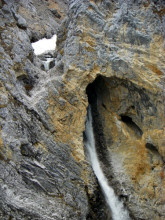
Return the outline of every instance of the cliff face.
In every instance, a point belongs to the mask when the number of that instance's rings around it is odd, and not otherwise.
[[[0,57],[1,79],[0,90],[1,94],[0,105],[0,117],[1,121],[0,134],[0,164],[1,168],[0,179],[0,196],[0,213],[1,219],[71,219],[111,219],[110,214],[101,191],[92,170],[83,142],[83,135],[88,103],[92,104],[93,123],[97,152],[105,174],[118,195],[123,199],[133,219],[146,219],[163,220],[165,216],[165,189],[164,166],[165,157],[164,106],[164,81],[165,61],[164,50],[165,18],[164,1],[121,1],[105,1],[73,0],[68,3],[64,1],[8,1],[2,0],[0,4]],[[56,66],[47,72],[40,70],[30,43],[44,36],[50,36],[55,33],[58,27],[57,40]],[[64,14],[68,11],[67,4],[69,8],[68,16],[64,19]],[[63,15],[61,11],[63,7]]]

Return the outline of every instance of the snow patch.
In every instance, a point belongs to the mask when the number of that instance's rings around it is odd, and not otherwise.
[[[49,50],[55,50],[56,46],[57,35],[53,35],[53,37],[49,39],[44,38],[36,42],[32,43],[32,46],[34,50],[34,53],[37,55],[39,55]]]

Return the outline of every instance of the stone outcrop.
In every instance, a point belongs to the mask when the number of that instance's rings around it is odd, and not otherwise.
[[[111,219],[110,212],[107,207],[102,193],[92,170],[83,142],[83,138],[88,102],[92,105],[93,122],[97,152],[104,172],[115,192],[123,200],[129,211],[132,219],[144,219],[163,220],[165,216],[165,187],[164,168],[165,156],[164,105],[165,69],[164,40],[165,4],[163,0],[155,1],[140,0],[136,1],[87,0],[55,1],[51,0],[47,1],[14,1],[0,0],[0,95],[0,119],[1,123],[0,132],[0,219],[12,219]],[[41,70],[31,47],[31,43],[45,36],[50,37],[57,32],[56,66],[46,72]],[[55,15],[56,11],[60,16]],[[64,17],[68,11],[68,15]]]

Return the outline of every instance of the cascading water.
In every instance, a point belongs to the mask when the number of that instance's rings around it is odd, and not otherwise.
[[[46,71],[48,71],[51,67],[50,67],[50,63],[54,61],[54,65],[52,67],[56,65],[55,64],[55,58],[53,58],[53,55],[51,56],[48,54],[51,53],[53,54],[53,51],[55,51],[56,45],[57,36],[55,35],[53,35],[51,39],[48,39],[44,38],[39,40],[39,41],[32,43],[32,47],[33,47],[35,55],[37,56],[40,58],[43,64],[45,72]],[[40,56],[43,55],[42,58],[40,57],[39,56]],[[46,53],[47,51],[47,55]]]
[[[44,66],[44,68],[47,72],[50,68],[50,62],[54,60],[55,59],[53,58],[46,58],[46,61],[42,61],[42,62]],[[56,61],[54,61],[54,62],[55,62]]]
[[[84,144],[85,144],[89,153],[90,158],[92,166],[92,167],[97,178],[105,196],[107,202],[111,210],[113,220],[131,220],[128,212],[124,207],[124,206],[121,200],[120,202],[119,200],[115,194],[113,189],[108,185],[108,182],[101,169],[97,155],[95,147],[95,142],[92,123],[92,119],[91,108],[89,104],[88,110],[87,121],[86,119],[85,137]]]

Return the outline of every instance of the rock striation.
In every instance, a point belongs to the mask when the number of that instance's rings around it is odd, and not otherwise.
[[[163,220],[165,216],[165,179],[164,175],[165,151],[165,102],[164,98],[165,80],[165,60],[164,51],[165,23],[165,2],[161,0],[123,0],[90,0],[55,1],[51,0],[23,1],[16,0],[12,1],[0,0],[0,130],[0,218],[4,220],[9,219],[36,220],[41,219],[80,219],[111,219],[111,214],[96,178],[93,173],[87,152],[84,147],[83,138],[88,103],[92,106],[93,123],[97,152],[105,175],[118,196],[122,199],[129,212],[132,219],[140,220]],[[39,62],[34,54],[31,43],[43,37],[50,37],[57,32],[56,65],[48,71],[41,70]]]

